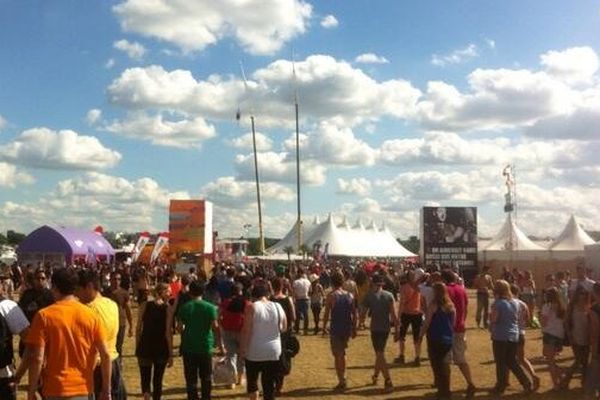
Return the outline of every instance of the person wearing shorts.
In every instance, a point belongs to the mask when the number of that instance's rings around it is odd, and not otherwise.
[[[407,272],[407,282],[403,284],[400,290],[399,310],[400,318],[400,329],[397,336],[399,340],[399,356],[394,360],[396,363],[405,364],[405,341],[408,328],[411,327],[412,331],[413,339],[415,350],[415,366],[420,366],[421,343],[420,338],[421,327],[423,323],[423,316],[421,304],[421,295],[416,284],[414,271]]]
[[[364,308],[361,313],[360,323],[363,324],[368,311],[370,311],[371,317],[371,323],[370,327],[372,343],[375,354],[375,358],[374,373],[372,377],[372,384],[376,386],[380,371],[384,377],[384,391],[387,393],[393,392],[394,388],[391,379],[388,366],[385,357],[385,349],[389,335],[390,329],[390,320],[393,321],[395,329],[398,329],[398,320],[395,309],[395,304],[393,295],[389,291],[383,290],[384,280],[380,275],[374,275],[372,279],[375,290],[367,295],[363,303]]]
[[[325,309],[323,323],[323,334],[325,335],[327,331],[327,324],[331,316],[330,339],[331,350],[334,357],[335,367],[338,380],[338,384],[333,390],[344,391],[347,387],[347,382],[345,374],[346,370],[346,364],[345,351],[348,345],[349,339],[356,337],[357,325],[357,313],[356,304],[354,296],[342,288],[344,280],[343,275],[338,272],[334,272],[331,277],[333,287],[333,291],[328,294],[325,303]]]

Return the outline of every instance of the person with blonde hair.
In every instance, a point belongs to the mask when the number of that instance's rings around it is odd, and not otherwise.
[[[420,340],[427,334],[427,346],[432,369],[434,376],[434,383],[437,389],[437,399],[444,400],[451,398],[450,381],[450,356],[453,342],[456,313],[455,306],[448,294],[448,290],[445,284],[437,282],[432,285],[433,291],[433,299],[431,304],[427,309],[427,313],[424,325],[420,335]]]
[[[496,366],[496,384],[492,392],[497,395],[503,394],[508,384],[508,372],[512,371],[524,389],[526,395],[533,391],[533,387],[532,383],[525,373],[517,358],[519,335],[519,305],[512,297],[510,289],[510,284],[504,280],[499,280],[495,282],[494,289],[495,300],[492,304],[490,318],[490,327],[494,359]]]
[[[562,376],[562,370],[556,363],[556,357],[562,349],[565,337],[565,326],[566,308],[559,293],[558,289],[553,287],[548,289],[545,294],[545,303],[542,307],[541,312],[541,317],[543,340],[543,354],[548,364],[550,373],[554,387],[557,391],[561,388]]]

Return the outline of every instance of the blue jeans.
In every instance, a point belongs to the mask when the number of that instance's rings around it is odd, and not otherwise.
[[[300,323],[300,319],[304,320],[303,321],[303,329],[305,333],[308,331],[308,327],[309,323],[308,319],[309,311],[309,299],[297,299],[295,303],[296,312],[295,331],[297,334],[299,331]]]
[[[240,340],[240,334],[239,332],[223,330],[222,333],[222,338],[224,345],[226,354],[225,355],[227,362],[236,372],[236,376],[241,374],[244,372],[245,366],[244,360],[239,356]]]
[[[127,400],[127,395],[125,386],[124,381],[122,376],[120,358],[114,359],[111,364],[111,400]],[[102,389],[102,374],[100,366],[97,366],[94,371],[94,388],[95,394],[98,399]]]
[[[211,400],[212,382],[212,356],[209,354],[201,354],[185,353],[184,351],[183,355],[184,373],[186,384],[187,400],[199,400],[197,383],[199,377],[201,382],[201,400]]]

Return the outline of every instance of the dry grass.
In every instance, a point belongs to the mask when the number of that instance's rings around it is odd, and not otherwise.
[[[295,358],[292,374],[285,379],[284,398],[307,399],[398,399],[417,400],[434,398],[434,390],[431,386],[432,380],[432,373],[428,361],[421,362],[421,367],[405,366],[393,366],[391,371],[393,382],[396,388],[392,394],[382,394],[382,383],[377,387],[370,385],[374,357],[368,331],[361,331],[356,339],[351,340],[348,351],[348,391],[342,394],[334,392],[332,388],[337,382],[329,346],[329,340],[319,335],[300,336],[302,348],[300,354]],[[476,394],[476,399],[492,399],[486,392],[495,384],[495,369],[491,354],[491,344],[488,332],[474,328],[473,307],[476,303],[471,295],[471,303],[467,334],[468,346],[467,356],[477,386],[482,390]],[[551,384],[549,375],[541,357],[541,336],[538,330],[527,332],[527,353],[540,375],[542,382],[541,390],[527,398],[538,400],[579,399],[583,397],[580,389],[575,389],[562,393],[550,393]],[[177,357],[172,368],[167,370],[164,381],[164,392],[163,399],[170,400],[186,399],[182,361]],[[141,399],[139,376],[135,357],[133,355],[133,342],[129,337],[126,341],[124,364],[124,372],[130,399]],[[218,387],[213,390],[213,397],[225,399],[245,399],[244,387],[233,390]],[[455,399],[463,397],[466,385],[459,370],[453,366],[452,373],[452,387]],[[524,398],[520,393],[521,389],[516,379],[511,375],[511,386],[503,398],[512,399]],[[388,361],[394,358],[398,351],[397,344],[389,340],[387,348]],[[571,349],[565,349],[562,362],[568,365],[571,361]],[[409,340],[407,351],[407,361],[412,360],[413,356],[412,344]],[[579,380],[574,380],[571,386],[580,387]],[[19,399],[25,399],[25,393],[21,391]]]

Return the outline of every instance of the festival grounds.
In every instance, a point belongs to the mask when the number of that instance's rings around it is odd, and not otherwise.
[[[347,354],[348,365],[347,376],[349,389],[342,393],[331,390],[337,383],[328,338],[321,335],[300,335],[301,351],[295,359],[291,375],[287,377],[282,398],[293,399],[395,399],[418,400],[435,398],[432,383],[432,373],[426,357],[419,368],[408,364],[403,366],[392,365],[391,373],[395,389],[393,393],[384,394],[381,376],[379,386],[371,386],[371,379],[374,358],[368,330],[361,330],[355,339],[351,340]],[[469,291],[469,308],[467,337],[468,345],[467,357],[471,367],[474,380],[480,389],[476,395],[476,399],[496,399],[487,392],[495,384],[495,367],[492,359],[491,342],[487,331],[476,328],[474,320],[475,303],[474,292]],[[515,377],[511,376],[511,386],[502,398],[507,399],[561,400],[568,399],[579,399],[583,397],[578,376],[572,381],[571,386],[577,388],[562,392],[552,392],[550,378],[546,366],[541,357],[541,330],[527,330],[527,343],[526,352],[538,372],[541,379],[541,386],[538,392],[526,397],[521,394],[521,388]],[[186,400],[182,360],[177,356],[172,367],[165,372],[163,400]],[[125,342],[125,352],[123,364],[129,399],[141,399],[138,367],[134,353],[134,340],[128,337]],[[213,398],[222,399],[246,399],[245,388],[241,387],[231,390],[218,386],[213,389]],[[466,385],[458,368],[452,367],[452,381],[453,399],[463,399]],[[388,362],[398,355],[397,344],[389,340],[386,351]],[[572,361],[571,348],[565,348],[560,358],[561,366],[569,365]],[[414,360],[412,340],[408,339],[406,357],[408,362]],[[18,400],[27,399],[24,387],[19,392]],[[134,319],[137,315],[137,306],[133,306]],[[176,346],[179,341],[179,335],[174,338]],[[427,355],[425,346],[422,354]]]

